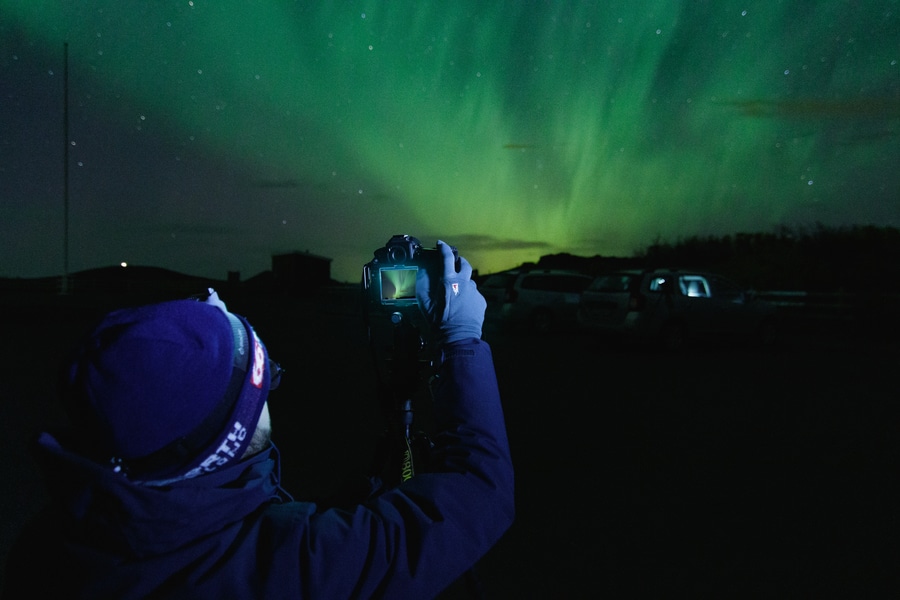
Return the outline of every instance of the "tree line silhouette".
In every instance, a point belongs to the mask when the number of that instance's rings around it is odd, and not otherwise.
[[[770,233],[742,233],[720,236],[692,236],[673,242],[656,241],[631,257],[580,257],[565,253],[543,256],[536,264],[524,265],[539,268],[572,269],[594,275],[614,269],[690,268],[711,271],[733,279],[747,287],[759,290],[800,290],[810,292],[832,292],[861,293],[900,292],[900,230],[893,227],[868,225],[862,226],[829,227],[817,224],[811,227],[782,227]]]

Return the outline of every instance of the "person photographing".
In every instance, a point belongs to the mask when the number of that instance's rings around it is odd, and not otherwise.
[[[472,267],[446,244],[437,243],[443,268],[435,274],[421,269],[415,286],[417,304],[439,338],[434,390],[434,434],[427,469],[352,506],[325,507],[293,497],[281,488],[278,450],[271,438],[268,396],[277,388],[282,373],[247,318],[231,313],[215,292],[203,301],[179,300],[112,311],[86,336],[66,370],[62,396],[70,420],[67,429],[40,434],[35,449],[50,492],[50,504],[24,528],[9,556],[3,597],[138,598],[432,598],[472,567],[500,538],[515,519],[514,475],[490,346],[480,338],[486,303],[471,278]]]

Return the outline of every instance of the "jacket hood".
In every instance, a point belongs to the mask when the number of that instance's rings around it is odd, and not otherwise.
[[[74,537],[85,540],[98,539],[134,556],[143,557],[166,553],[223,529],[230,524],[240,521],[261,507],[278,498],[279,476],[277,466],[278,451],[273,445],[251,458],[202,476],[160,484],[133,481],[112,469],[83,457],[70,450],[54,435],[45,432],[37,439],[37,456],[46,475],[51,499],[62,512],[66,522],[72,524]]]

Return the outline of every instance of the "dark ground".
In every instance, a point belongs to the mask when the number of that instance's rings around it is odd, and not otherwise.
[[[474,571],[487,598],[670,597],[895,597],[900,524],[894,495],[898,453],[898,346],[891,336],[828,323],[791,330],[776,348],[767,351],[728,345],[693,348],[675,355],[601,342],[578,333],[559,333],[541,337],[498,331],[489,323],[484,337],[492,344],[517,474],[517,522]],[[275,440],[283,453],[283,484],[298,498],[325,496],[339,486],[342,474],[363,470],[382,422],[374,393],[374,372],[355,295],[329,293],[301,302],[281,297],[226,299],[231,310],[248,316],[273,355],[287,370],[281,388],[270,398]],[[0,538],[0,558],[4,558],[15,532],[43,499],[43,486],[25,446],[39,428],[60,419],[53,393],[56,368],[65,352],[99,312],[95,304],[73,299],[52,299],[3,307],[0,324],[5,335],[0,365],[3,471],[8,490],[0,499],[4,517]],[[461,583],[447,591],[445,598],[468,598]],[[427,427],[427,406],[419,422]]]

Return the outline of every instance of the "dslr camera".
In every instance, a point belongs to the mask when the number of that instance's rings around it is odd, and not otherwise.
[[[384,246],[375,250],[373,259],[363,267],[363,286],[370,309],[381,307],[387,310],[397,309],[417,305],[416,292],[416,282],[419,269],[425,269],[434,282],[443,275],[442,253],[435,248],[425,248],[418,239],[412,236],[402,234],[392,236]],[[457,249],[451,246],[457,264],[459,259]]]

